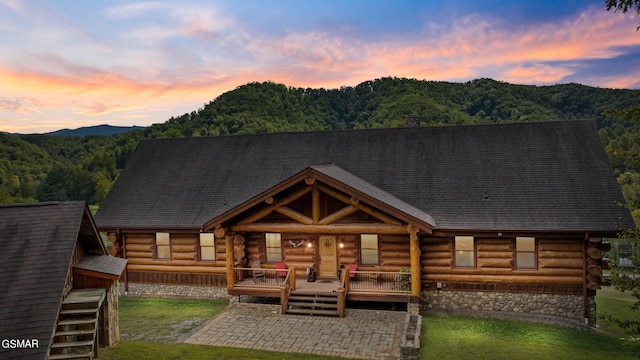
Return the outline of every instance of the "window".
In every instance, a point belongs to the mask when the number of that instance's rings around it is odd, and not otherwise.
[[[516,269],[536,269],[537,262],[536,259],[536,242],[534,237],[516,237],[516,244],[515,248],[516,252]]]
[[[281,235],[280,233],[279,233],[265,233],[266,245],[266,262],[277,262],[282,261]]]
[[[170,235],[169,233],[165,233],[158,232],[156,235],[155,245],[156,255],[156,259],[171,259]]]
[[[455,267],[475,267],[475,253],[474,238],[471,236],[455,236]]]
[[[379,263],[378,254],[378,234],[362,234],[360,238],[360,244],[361,264],[366,265],[375,265]]]
[[[216,261],[215,254],[215,242],[213,233],[200,233],[200,261]]]

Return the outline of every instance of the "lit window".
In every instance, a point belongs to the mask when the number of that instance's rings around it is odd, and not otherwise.
[[[475,267],[475,255],[474,238],[471,236],[455,236],[455,267]]]
[[[156,246],[156,259],[171,259],[170,234],[166,233],[157,232],[156,235],[155,248]]]
[[[200,233],[200,260],[205,261],[215,261],[215,242],[213,233]]]
[[[281,233],[265,233],[266,245],[266,262],[277,262],[282,261]]]
[[[536,269],[536,242],[534,237],[516,237],[516,269]]]
[[[378,255],[378,234],[362,234],[360,240],[360,244],[361,264],[366,265],[374,265],[378,264],[379,260]]]

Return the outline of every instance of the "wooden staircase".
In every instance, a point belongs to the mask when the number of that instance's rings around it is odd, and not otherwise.
[[[71,291],[67,297],[63,300],[54,336],[50,345],[47,359],[55,360],[62,359],[92,359],[97,356],[97,341],[100,310],[105,298],[106,294],[104,289],[76,289]]]
[[[338,307],[338,297],[337,293],[319,293],[303,291],[294,291],[289,295],[288,308],[285,312],[287,314],[294,314],[316,316],[314,315],[327,316],[339,316]]]

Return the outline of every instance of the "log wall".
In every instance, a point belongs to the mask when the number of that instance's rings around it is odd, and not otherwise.
[[[300,278],[306,277],[306,270],[307,266],[315,266],[317,258],[317,237],[310,235],[286,234],[282,234],[282,258],[288,268],[296,267],[296,276]],[[261,267],[271,269],[275,269],[275,263],[266,263],[266,253],[264,237],[264,233],[245,233],[246,243],[246,252],[248,260],[247,263],[254,259],[260,259]],[[294,240],[298,241],[304,238],[307,239],[301,246],[295,247],[288,240]],[[307,247],[308,239],[311,239],[313,247]],[[314,269],[317,271],[317,267]]]
[[[543,291],[548,291],[550,287],[555,286],[555,292],[566,293],[575,293],[581,291],[583,282],[583,270],[582,249],[584,242],[580,239],[537,238],[537,269],[520,270],[515,268],[514,238],[476,238],[476,268],[455,268],[454,263],[454,238],[436,238],[426,237],[421,240],[421,250],[422,280],[427,288],[436,288],[439,282],[441,288],[479,290],[494,290],[521,287],[523,291],[531,291],[539,288]],[[492,288],[485,286],[473,286],[469,284],[494,284]]]
[[[401,269],[411,269],[410,247],[409,236],[408,234],[406,235],[379,235],[379,264],[381,271],[397,272]]]
[[[576,293],[581,291],[583,283],[583,269],[582,250],[585,245],[583,239],[537,238],[537,269],[515,270],[514,238],[476,238],[476,268],[455,268],[454,263],[453,237],[444,238],[427,236],[420,239],[422,284],[425,289],[435,289],[438,285],[451,290],[500,290],[566,293]],[[224,280],[212,279],[211,275],[224,277],[226,273],[226,243],[224,239],[216,237],[215,245],[216,261],[198,261],[198,234],[170,234],[171,250],[171,260],[154,259],[154,233],[140,234],[126,234],[124,241],[114,240],[112,247],[128,258],[128,281],[188,284],[223,285]],[[288,268],[296,267],[296,277],[306,277],[306,266],[317,266],[317,236],[306,234],[282,234],[282,256]],[[411,267],[408,235],[379,235],[379,266],[382,271],[396,272]],[[263,268],[275,268],[275,263],[266,263],[264,233],[247,233],[234,236],[234,252],[235,266],[249,266],[250,260],[259,259]],[[337,264],[358,264],[360,260],[358,234],[336,235]],[[299,240],[306,239],[302,246],[295,247],[288,240]],[[359,266],[358,271],[373,270],[374,266]],[[306,247],[309,240],[314,244],[311,248]],[[180,274],[192,274],[185,277]]]
[[[337,254],[338,258],[338,264],[345,264],[345,266],[353,263],[358,264],[360,256],[359,253],[359,237],[356,235],[340,235],[336,237],[337,239],[337,243],[338,249]],[[343,247],[339,247],[342,242]]]
[[[283,260],[288,268],[293,267],[297,268],[297,277],[306,277],[306,266],[316,266],[318,260],[317,247],[317,237],[313,235],[287,234],[282,234],[282,248]],[[379,266],[382,271],[391,271],[396,272],[404,268],[410,268],[409,235],[379,235]],[[352,234],[336,235],[337,259],[337,264],[343,264],[347,265],[353,263],[359,264],[360,260],[359,246],[359,236]],[[249,261],[255,259],[259,259],[263,268],[275,268],[275,263],[265,263],[264,235],[260,233],[247,233],[246,238],[246,253]],[[288,240],[299,240],[303,238],[311,239],[313,247],[307,248],[307,239],[300,247],[294,247]],[[358,266],[359,270],[372,270],[376,265]]]
[[[120,253],[128,258],[127,272],[127,280],[135,282],[184,283],[194,284],[201,283],[220,282],[193,278],[181,278],[175,275],[168,276],[160,275],[153,277],[149,275],[153,273],[180,274],[197,274],[226,275],[226,247],[224,239],[216,238],[215,245],[216,261],[198,261],[198,244],[199,234],[170,234],[171,254],[171,259],[154,259],[154,245],[155,233],[134,233],[125,235],[124,244],[124,252]],[[112,248],[120,247],[123,243],[115,241]]]

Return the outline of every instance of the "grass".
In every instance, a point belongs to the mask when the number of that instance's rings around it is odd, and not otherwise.
[[[631,305],[638,300],[628,292],[621,292],[612,287],[603,287],[598,293],[596,300],[597,310],[599,317],[597,321],[600,328],[605,332],[616,337],[626,337],[623,330],[615,322],[608,320],[608,315],[618,319],[638,319],[640,313],[631,309]]]
[[[622,342],[607,335],[588,330],[582,330],[542,324],[492,319],[483,319],[458,316],[429,316],[423,319],[423,329],[421,347],[421,359],[532,359],[633,359],[633,348],[623,347]]]
[[[119,302],[120,332],[122,341],[139,341],[155,343],[173,343],[182,342],[197,328],[209,320],[228,305],[228,300],[211,300],[142,298],[120,297]]]
[[[99,354],[99,360],[133,359],[140,360],[156,360],[165,359],[169,360],[186,359],[200,359],[233,360],[247,359],[254,360],[319,360],[344,359],[342,358],[334,358],[323,356],[304,354],[296,354],[225,347],[216,347],[203,345],[181,344],[157,344],[145,342],[129,342],[117,345],[115,347],[103,350]]]
[[[534,323],[458,316],[429,316],[423,318],[421,359],[593,359],[634,359],[633,347],[623,345],[616,330],[602,323],[603,333]],[[235,359],[277,360],[300,359],[304,360],[341,359],[322,356],[185,344],[181,343],[185,338],[227,306],[227,301],[211,300],[192,300],[120,297],[120,317],[121,343],[108,349],[100,349],[99,359],[113,360],[118,359],[214,359],[218,360]],[[626,294],[605,290],[597,298],[599,311],[620,310],[621,304],[630,304],[633,298],[628,299]],[[639,316],[632,313],[622,313],[631,316]]]

